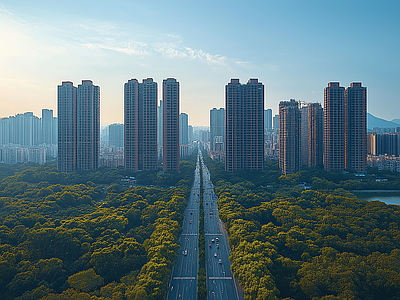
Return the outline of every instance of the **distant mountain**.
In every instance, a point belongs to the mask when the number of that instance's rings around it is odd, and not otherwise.
[[[391,120],[391,122],[392,122],[400,124],[400,119],[395,119]]]
[[[367,128],[368,130],[372,130],[375,127],[387,128],[392,127],[400,127],[400,119],[397,119],[390,121],[380,118],[376,117],[369,113],[367,113]],[[399,123],[394,122],[392,121],[397,121],[398,120],[399,122]]]

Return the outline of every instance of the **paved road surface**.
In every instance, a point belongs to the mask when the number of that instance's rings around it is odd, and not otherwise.
[[[214,187],[210,179],[210,174],[208,169],[204,163],[202,156],[200,157],[203,174],[203,194],[205,219],[206,264],[207,287],[208,295],[207,299],[212,300],[217,299],[236,300],[240,300],[237,290],[237,288],[230,269],[229,254],[230,249],[229,246],[226,232],[221,221],[218,216],[217,200],[218,199],[214,191]]]
[[[167,296],[167,300],[183,300],[196,300],[197,296],[198,254],[199,256],[198,247],[199,219],[200,179],[200,170],[199,155],[198,157],[195,172],[194,183],[191,192],[187,207],[184,213],[183,230],[180,240],[181,248],[179,254],[178,260],[173,269]]]

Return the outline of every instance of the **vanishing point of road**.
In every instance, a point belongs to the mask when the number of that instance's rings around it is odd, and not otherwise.
[[[205,231],[206,273],[207,297],[208,300],[242,300],[238,293],[237,286],[230,269],[229,254],[230,249],[225,228],[218,216],[217,199],[213,185],[210,179],[210,174],[208,169],[204,163],[200,150],[198,153],[193,186],[190,195],[187,207],[184,213],[183,230],[180,240],[181,246],[178,259],[173,269],[167,295],[167,300],[197,300],[197,292],[198,258],[199,253],[198,248],[199,220],[200,180],[203,180],[204,225]],[[200,167],[202,170],[202,178],[200,178]]]

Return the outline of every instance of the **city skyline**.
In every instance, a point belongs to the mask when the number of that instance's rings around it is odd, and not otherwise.
[[[323,102],[323,89],[328,82],[340,81],[346,87],[352,82],[361,82],[368,87],[368,106],[371,113],[387,120],[399,118],[400,103],[396,88],[400,63],[397,53],[399,41],[395,39],[400,23],[395,13],[400,4],[396,3],[386,6],[370,1],[358,2],[337,1],[332,9],[329,3],[299,3],[295,1],[280,3],[269,1],[256,3],[258,9],[240,5],[240,18],[235,17],[239,11],[238,7],[223,1],[216,3],[209,2],[168,5],[162,2],[140,4],[121,1],[116,4],[87,2],[79,4],[73,1],[66,7],[21,1],[16,2],[5,0],[0,5],[0,37],[7,42],[0,47],[0,65],[3,71],[0,77],[0,100],[3,117],[31,110],[37,116],[43,107],[53,109],[56,117],[57,83],[64,81],[78,82],[83,78],[94,80],[102,88],[101,123],[123,123],[123,83],[130,78],[144,79],[151,76],[157,83],[168,77],[177,78],[181,84],[181,111],[187,112],[194,126],[208,126],[210,108],[224,106],[224,84],[231,78],[238,78],[243,82],[249,78],[257,78],[265,84],[265,106],[277,114],[279,100],[294,99],[309,102]],[[341,43],[331,43],[335,34]]]

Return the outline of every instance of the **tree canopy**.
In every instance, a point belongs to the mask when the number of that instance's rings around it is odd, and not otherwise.
[[[343,188],[343,178],[337,178],[333,182],[323,177],[309,176],[315,182],[320,181],[321,185],[310,190],[305,190],[295,185],[305,176],[301,172],[282,177],[276,169],[259,172],[249,172],[250,176],[245,176],[236,172],[230,174],[223,171],[223,164],[207,160],[218,198],[219,217],[226,223],[231,249],[230,259],[232,271],[244,290],[246,299],[291,299],[306,300],[339,299],[383,299],[396,300],[400,299],[400,207],[376,201],[369,202],[357,199],[355,195]],[[343,176],[334,173],[331,178]],[[245,180],[237,180],[241,175]]]
[[[194,157],[181,162],[182,173],[172,175],[169,182],[159,180],[160,185],[170,184],[176,187],[149,187],[143,186],[127,188],[120,184],[121,169],[107,169],[84,173],[57,173],[52,164],[19,169],[3,179],[0,183],[0,299],[16,299],[164,299],[170,274],[179,248],[178,240],[182,229],[183,214],[189,194],[195,166]]]

